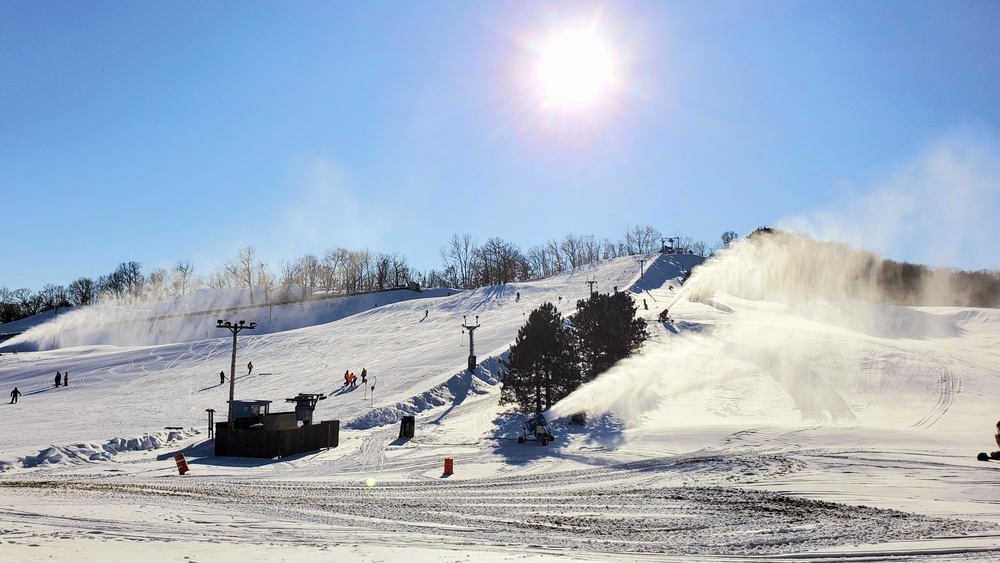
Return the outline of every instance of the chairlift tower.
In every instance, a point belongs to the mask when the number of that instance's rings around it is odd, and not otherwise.
[[[242,319],[238,323],[220,320],[217,321],[217,328],[223,328],[231,330],[233,337],[229,398],[228,419],[229,428],[232,428],[234,423],[233,413],[234,403],[234,393],[236,374],[235,370],[236,364],[237,334],[242,330],[248,329],[252,330],[256,328],[256,323],[254,322],[247,324]]]
[[[646,261],[645,259],[639,259],[638,261],[640,265],[640,276],[641,280],[644,277],[643,266]]]
[[[479,318],[477,314],[475,325],[469,325],[466,316],[463,316],[464,323],[463,324],[463,328],[469,332],[470,339],[469,343],[468,370],[470,372],[474,372],[476,367],[476,357],[474,353],[474,330],[480,327]]]
[[[587,280],[587,284],[589,285],[590,295],[593,296],[595,292],[594,291],[594,285],[597,283],[596,280]]]

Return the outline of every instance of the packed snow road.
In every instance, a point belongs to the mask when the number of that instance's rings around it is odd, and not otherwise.
[[[334,465],[312,459],[311,478],[272,479],[189,475],[184,477],[117,474],[103,476],[51,475],[1,481],[7,534],[16,534],[20,525],[68,539],[134,540],[138,536],[155,540],[235,543],[248,542],[317,547],[356,543],[448,545],[508,552],[587,553],[589,558],[692,556],[731,559],[781,556],[792,559],[821,559],[829,557],[881,557],[863,546],[878,545],[886,558],[906,555],[927,558],[960,546],[966,558],[982,555],[984,561],[1000,554],[988,541],[977,548],[977,537],[995,542],[1000,530],[995,524],[822,501],[741,486],[740,482],[776,479],[799,472],[805,464],[792,456],[746,452],[723,455],[683,455],[582,469],[471,479],[377,480],[371,488],[361,480],[316,480],[315,476]],[[907,541],[919,542],[919,548],[907,549]]]

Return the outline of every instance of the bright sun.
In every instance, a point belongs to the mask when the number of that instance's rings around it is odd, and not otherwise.
[[[583,30],[571,30],[556,36],[542,49],[537,69],[538,77],[542,84],[547,103],[556,106],[574,106],[589,105],[607,93],[614,86],[614,67],[611,55],[603,41],[591,31]]]

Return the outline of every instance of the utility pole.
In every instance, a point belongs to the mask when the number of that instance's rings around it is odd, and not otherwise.
[[[223,328],[231,330],[233,338],[229,398],[228,419],[229,428],[233,428],[234,418],[233,420],[235,378],[237,339],[237,335],[241,330],[257,328],[255,321],[247,324],[242,319],[237,323],[228,321],[218,320],[217,328]]]
[[[476,316],[476,325],[469,325],[465,316],[463,316],[463,328],[469,332],[470,340],[470,348],[468,360],[468,372],[475,372],[476,362],[476,357],[474,351],[474,330],[480,327],[479,318],[480,317]]]
[[[643,266],[646,260],[644,259],[639,259],[640,267],[640,278],[642,279],[644,276],[643,270]]]

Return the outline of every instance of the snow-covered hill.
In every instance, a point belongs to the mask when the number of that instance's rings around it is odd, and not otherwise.
[[[325,393],[315,417],[342,421],[341,444],[334,449],[277,461],[216,458],[206,437],[206,408],[225,414],[229,385],[219,385],[219,370],[229,371],[232,338],[211,315],[165,317],[161,312],[101,323],[97,312],[73,311],[7,342],[0,360],[0,386],[24,392],[17,405],[4,405],[5,424],[0,444],[0,514],[18,555],[54,555],[83,546],[94,559],[137,553],[159,561],[186,554],[223,557],[209,542],[221,542],[258,558],[308,560],[334,555],[362,560],[465,558],[484,561],[563,558],[592,560],[706,558],[757,556],[815,559],[850,557],[932,559],[939,553],[989,560],[1000,554],[995,464],[975,461],[975,453],[990,450],[996,413],[991,390],[1000,367],[1000,314],[995,310],[890,307],[835,291],[837,282],[816,291],[814,277],[788,266],[796,257],[778,248],[771,257],[740,244],[702,266],[683,287],[679,280],[703,259],[686,254],[617,259],[543,280],[462,292],[400,292],[348,298],[321,305],[256,308],[258,329],[239,335],[236,398],[272,400],[272,412],[293,409],[283,401],[300,393]],[[590,280],[598,291],[631,291],[653,334],[643,349],[547,412],[557,438],[550,446],[517,443],[522,417],[499,405],[499,363],[531,309],[548,300],[566,315],[589,291]],[[343,371],[366,368],[376,388],[343,389]],[[783,264],[781,283],[747,278],[749,270]],[[475,373],[465,371],[470,339],[462,324],[475,323],[475,351],[480,364]],[[417,416],[417,437],[399,440],[397,422],[404,413]],[[178,477],[171,455],[184,450],[192,472]],[[55,371],[69,372],[69,387],[53,388]],[[568,425],[569,414],[587,412],[586,427]],[[442,477],[443,458],[454,459],[455,475]],[[660,323],[657,315],[668,307],[672,322]]]

